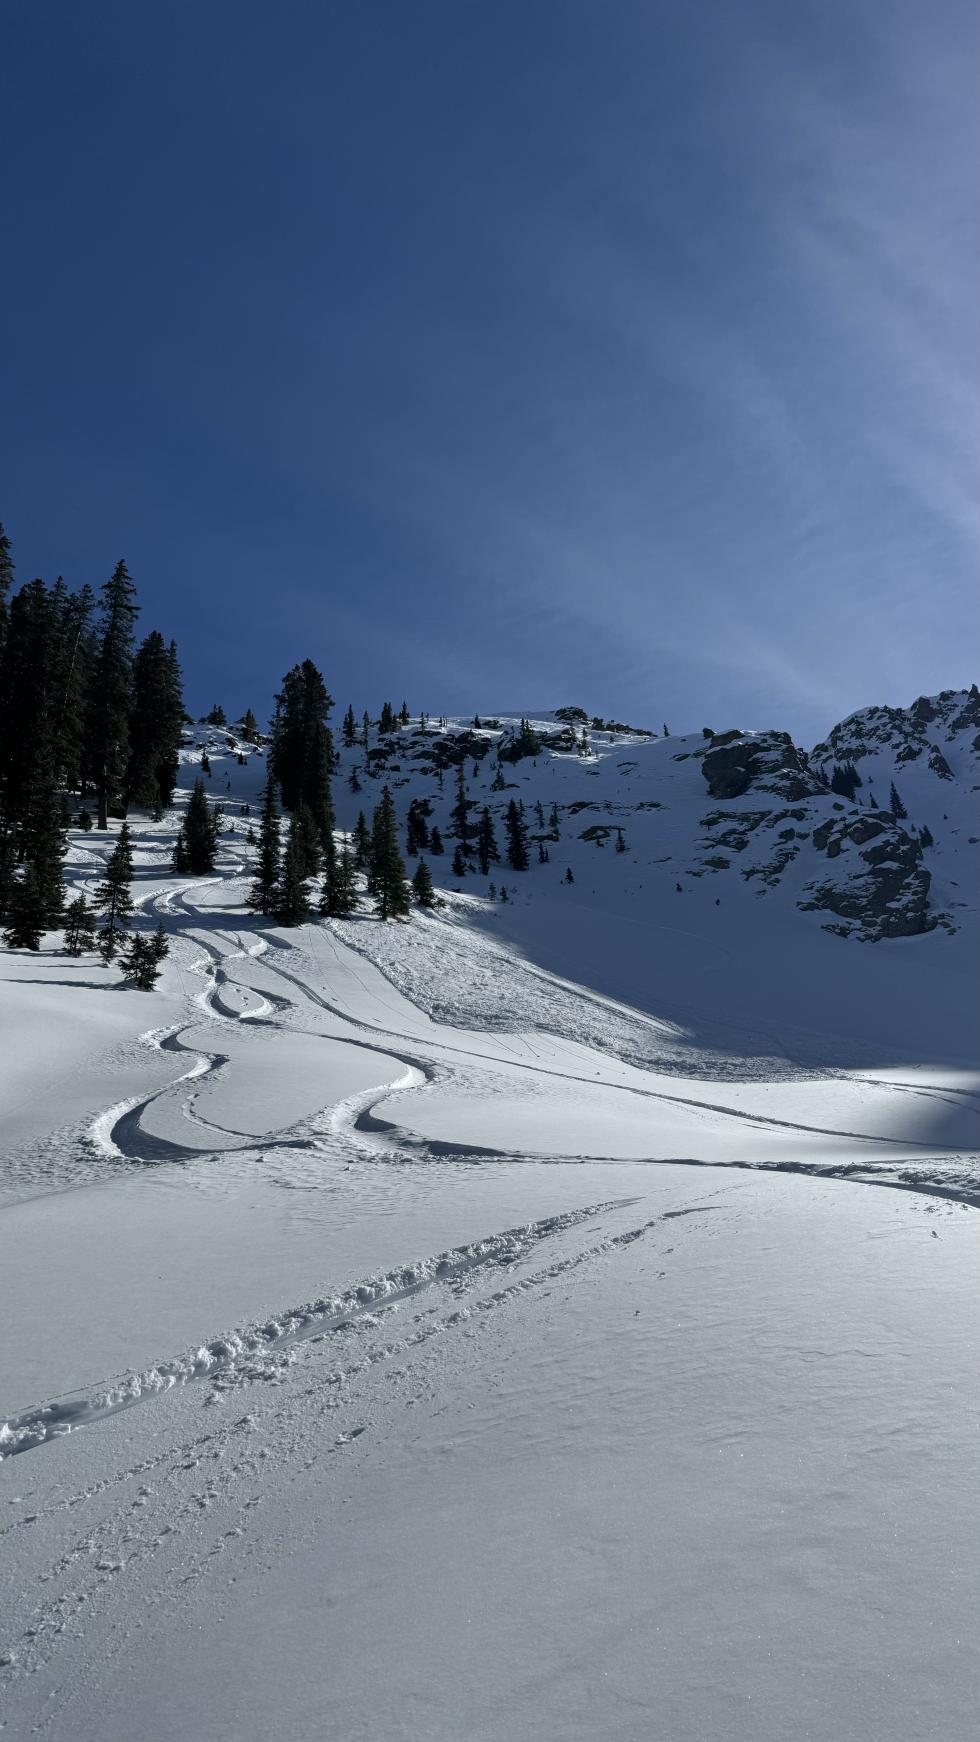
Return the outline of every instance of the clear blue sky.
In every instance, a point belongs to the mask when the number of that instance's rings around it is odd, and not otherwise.
[[[377,708],[385,697],[434,710],[575,704],[672,729],[780,724],[807,740],[853,708],[971,681],[976,639],[976,0],[317,0],[64,4],[8,6],[2,27],[0,514],[14,540],[18,574],[99,583],[124,554],[144,599],[144,623],[178,637],[191,707],[266,708],[283,669],[309,653],[323,668],[338,703]]]

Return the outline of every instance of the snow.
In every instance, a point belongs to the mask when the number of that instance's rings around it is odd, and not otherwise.
[[[796,882],[757,894],[743,879],[679,876],[706,799],[690,741],[635,738],[507,769],[526,803],[629,805],[626,856],[563,832],[549,864],[494,879],[518,890],[506,908],[430,860],[447,902],[436,914],[385,927],[365,916],[280,931],[245,911],[247,816],[231,810],[214,878],[167,875],[174,823],[136,819],[139,912],[172,939],[160,991],[131,993],[93,958],[2,953],[0,1111],[10,1140],[0,1210],[5,1345],[0,1510],[5,1549],[0,1660],[10,1733],[79,1738],[316,1738],[731,1737],[957,1741],[971,1733],[977,1698],[975,1468],[979,1083],[971,995],[972,907],[959,930],[868,946],[829,935],[795,905]],[[200,733],[187,749],[180,804],[209,740],[214,795],[253,806],[264,772],[261,753],[240,768],[233,734]],[[424,793],[443,827],[454,781],[390,771],[398,807]],[[96,833],[72,836],[68,877],[89,889],[112,843]],[[376,801],[379,780],[355,796],[338,780],[342,826]],[[471,790],[494,801],[486,763]]]

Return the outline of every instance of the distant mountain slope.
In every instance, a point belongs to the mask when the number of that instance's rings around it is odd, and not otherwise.
[[[350,747],[335,733],[337,760],[334,791],[339,827],[352,830],[361,811],[369,819],[385,785],[391,789],[403,834],[413,800],[428,831],[437,826],[446,852],[423,851],[438,886],[485,899],[504,890],[591,904],[615,913],[673,909],[680,920],[684,903],[739,911],[765,901],[787,919],[865,941],[907,938],[935,930],[952,932],[976,914],[980,732],[980,692],[974,688],[917,700],[909,709],[870,707],[839,723],[810,752],[782,731],[731,731],[672,737],[590,717],[578,707],[527,716],[501,715],[411,721],[383,734],[376,723]],[[216,798],[254,801],[264,776],[264,747],[242,743],[233,730],[203,726],[185,734],[185,783],[208,748]],[[472,828],[485,806],[493,819],[501,859],[481,876],[474,851],[467,851],[462,875],[451,868],[457,840],[453,816],[461,767]],[[506,864],[504,821],[511,799],[523,805],[532,863],[524,873]]]

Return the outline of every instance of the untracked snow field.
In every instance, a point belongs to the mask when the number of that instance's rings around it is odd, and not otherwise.
[[[941,938],[873,951],[773,919],[722,920],[707,900],[671,928],[591,904],[517,900],[506,914],[466,894],[396,927],[361,918],[280,931],[246,912],[247,855],[236,816],[211,879],[167,875],[172,830],[137,824],[138,912],[167,926],[172,950],[157,994],[129,992],[93,958],[0,953],[3,1357],[0,1397],[0,1673],[6,1734],[88,1742],[430,1742],[664,1738],[666,1742],[966,1742],[978,1713],[977,1227],[980,1088],[968,1025],[968,977]],[[111,842],[73,836],[69,879],[90,887]]]

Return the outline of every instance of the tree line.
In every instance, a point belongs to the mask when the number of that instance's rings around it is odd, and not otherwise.
[[[124,817],[130,805],[148,806],[158,814],[170,803],[177,775],[183,710],[181,675],[175,643],[154,629],[137,645],[138,606],[135,586],[123,560],[97,592],[87,584],[72,592],[60,577],[51,585],[38,578],[15,589],[11,543],[0,526],[0,922],[6,922],[6,940],[36,949],[39,934],[61,925],[64,903],[63,862],[71,794],[78,796],[80,825],[92,827],[91,804],[101,830],[107,829],[110,816]]]

